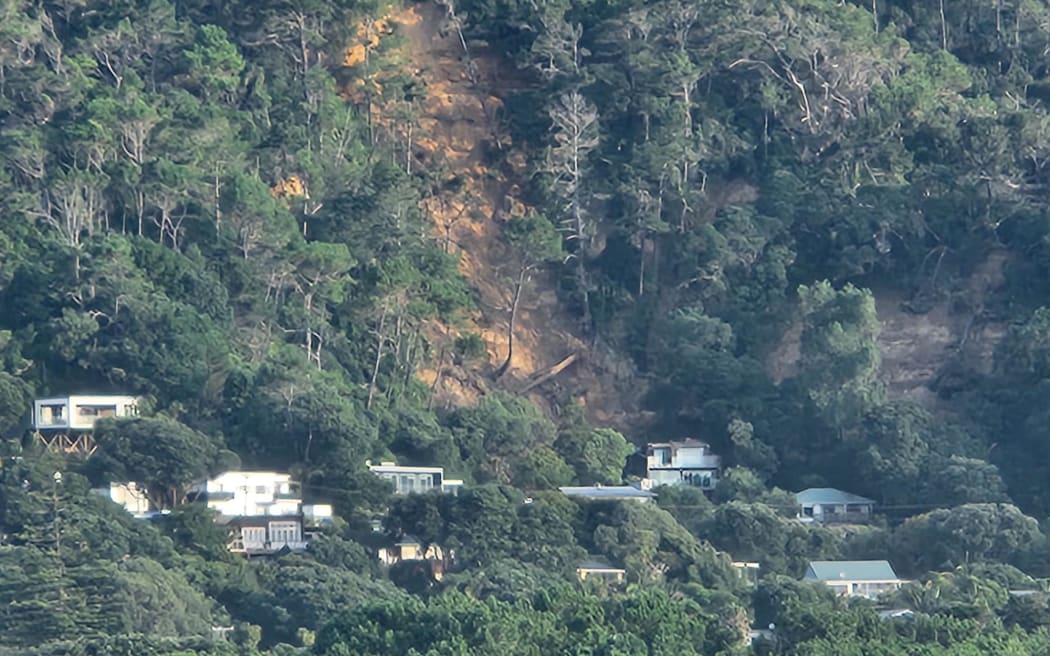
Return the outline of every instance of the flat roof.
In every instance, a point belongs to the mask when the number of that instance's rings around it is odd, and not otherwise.
[[[710,447],[710,444],[704,441],[693,438],[686,438],[679,440],[672,440],[660,442],[653,442],[648,444],[648,448],[669,446],[677,448],[688,447]]]
[[[373,472],[388,473],[443,473],[444,468],[439,466],[411,466],[391,464],[369,465],[369,470]]]
[[[643,490],[630,486],[583,486],[579,487],[560,487],[559,490],[568,496],[574,496],[600,498],[653,498],[658,497],[656,493],[647,490]]]
[[[833,581],[891,581],[899,579],[887,560],[872,560],[870,561],[814,561],[810,562],[804,579],[828,582]]]

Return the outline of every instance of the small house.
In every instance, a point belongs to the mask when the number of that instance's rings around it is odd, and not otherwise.
[[[433,491],[456,494],[463,484],[462,480],[445,478],[443,467],[408,466],[398,465],[394,462],[383,462],[377,465],[366,462],[370,471],[383,479],[388,481],[394,485],[395,493],[399,495]]]
[[[743,581],[750,585],[755,585],[758,581],[760,573],[760,563],[748,561],[732,561],[731,565]]]
[[[825,524],[832,523],[863,523],[871,520],[875,503],[873,500],[857,495],[832,488],[809,488],[796,494],[796,499],[800,507],[799,519],[804,522],[813,522]]]
[[[624,581],[626,573],[625,569],[612,566],[612,565],[601,559],[592,557],[581,562],[576,571],[579,580],[584,581],[588,579],[598,579],[611,582],[620,583]]]
[[[145,491],[134,482],[126,483],[110,483],[107,487],[93,488],[90,493],[109,499],[122,507],[135,517],[144,518],[150,516],[151,505]]]
[[[718,485],[721,469],[721,457],[712,453],[710,445],[704,442],[690,438],[682,441],[652,443],[648,445],[646,455],[646,478],[651,479],[653,486],[670,485],[681,485],[695,487],[705,490],[712,490]]]
[[[418,539],[412,536],[404,536],[396,541],[394,545],[380,549],[377,555],[381,563],[388,566],[404,561],[427,560],[444,560],[443,549],[437,545],[428,545],[425,550],[423,543]]]
[[[109,417],[137,417],[139,397],[123,395],[71,395],[73,396],[41,398],[34,401],[30,423],[32,432],[40,443],[53,452],[90,456],[97,450],[92,434],[98,420]]]
[[[873,599],[886,592],[899,589],[905,581],[899,579],[888,561],[881,560],[871,561],[814,561],[809,563],[803,580],[823,583],[836,592],[845,596]]]

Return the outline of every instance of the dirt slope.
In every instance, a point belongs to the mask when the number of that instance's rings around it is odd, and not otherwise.
[[[506,356],[512,270],[508,270],[506,252],[499,238],[500,223],[528,211],[519,197],[519,184],[526,172],[525,156],[517,150],[499,120],[507,90],[529,83],[508,63],[484,50],[473,49],[468,61],[458,35],[448,21],[445,7],[425,1],[395,13],[388,22],[404,39],[405,56],[426,88],[426,98],[414,128],[415,158],[430,170],[441,170],[448,181],[436,195],[425,200],[421,209],[433,222],[435,239],[460,259],[461,269],[476,292],[479,309],[466,326],[458,328],[435,324],[429,328],[434,342],[466,331],[480,333],[488,347],[488,365],[468,368],[446,364],[436,388],[438,402],[454,404],[468,403],[494,386],[515,391],[523,389],[532,376],[575,352],[580,358],[557,376],[530,391],[529,396],[551,410],[571,398],[584,405],[590,418],[597,424],[631,430],[640,393],[629,366],[612,353],[592,348],[581,338],[575,320],[561,307],[549,276],[538,275],[522,298],[515,336],[514,356],[508,373],[496,383],[491,374]],[[435,363],[420,373],[425,382],[432,384],[437,376]]]
[[[933,410],[945,409],[933,388],[953,385],[951,378],[971,372],[988,373],[994,364],[994,352],[1006,331],[1006,324],[989,318],[985,310],[1004,281],[1003,270],[1006,260],[1005,251],[993,250],[987,254],[955,294],[936,302],[924,312],[909,311],[906,295],[896,289],[873,289],[881,330],[878,340],[881,358],[881,376],[890,398],[914,400]],[[785,334],[767,362],[769,372],[776,382],[796,374],[799,355],[800,326],[796,322]]]

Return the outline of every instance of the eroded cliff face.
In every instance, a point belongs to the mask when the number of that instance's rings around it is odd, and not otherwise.
[[[995,352],[1007,330],[1006,322],[991,318],[988,308],[1004,282],[1005,251],[993,250],[987,254],[959,289],[930,305],[919,309],[898,289],[872,289],[881,330],[878,341],[881,355],[881,375],[890,398],[913,400],[932,410],[944,409],[936,390],[948,391],[969,373],[986,374],[993,369]],[[797,373],[801,327],[796,322],[787,330],[767,361],[768,371],[776,383]]]
[[[445,5],[425,1],[391,13],[384,19],[358,29],[360,40],[348,49],[345,64],[359,76],[348,84],[347,96],[375,81],[363,78],[364,62],[382,38],[396,45],[402,69],[410,72],[426,93],[412,120],[390,126],[409,147],[412,160],[405,165],[425,168],[444,181],[423,201],[421,210],[433,225],[432,237],[448,252],[458,256],[460,268],[475,292],[477,310],[460,326],[433,322],[426,328],[432,344],[448,344],[464,333],[479,333],[487,347],[487,362],[456,363],[450,354],[435,346],[430,361],[419,371],[423,381],[433,387],[435,403],[447,405],[470,403],[490,389],[527,390],[527,396],[552,412],[569,401],[581,404],[594,424],[630,431],[637,421],[643,388],[629,362],[610,349],[594,346],[555,292],[555,282],[549,274],[537,273],[530,281],[520,303],[516,323],[513,355],[508,372],[497,381],[492,374],[506,357],[508,348],[507,328],[513,288],[513,259],[500,238],[501,224],[530,211],[520,194],[528,173],[526,157],[514,143],[504,119],[505,102],[531,82],[507,62],[484,49],[470,45],[469,57]],[[570,364],[536,385],[537,378],[575,354]],[[377,109],[373,115],[375,121],[392,121]]]

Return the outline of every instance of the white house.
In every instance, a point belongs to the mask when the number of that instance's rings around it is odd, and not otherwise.
[[[289,474],[263,471],[229,471],[193,487],[189,490],[189,496],[196,500],[205,502],[208,507],[227,517],[244,516],[266,516],[299,515],[302,499],[299,484],[293,481]]]
[[[621,583],[625,580],[626,572],[624,568],[615,567],[603,559],[595,557],[591,557],[581,562],[575,571],[580,582],[589,579],[598,579],[610,582]]]
[[[874,561],[814,561],[809,563],[803,580],[823,583],[841,595],[873,599],[886,592],[898,589],[906,582],[900,579],[886,560],[876,560]]]
[[[445,478],[443,467],[423,467],[398,465],[393,462],[383,462],[377,465],[366,462],[370,471],[381,478],[390,482],[395,486],[395,494],[401,495],[435,490],[446,493],[456,494],[463,484],[462,480]]]
[[[126,483],[111,483],[106,487],[92,489],[91,493],[107,498],[121,506],[135,517],[142,518],[150,516],[151,505],[144,491],[134,482]]]
[[[714,489],[718,484],[721,468],[721,457],[712,453],[710,446],[706,443],[692,438],[681,441],[675,441],[649,444],[647,450],[647,478],[651,480],[653,486],[668,485],[683,485],[696,487],[706,490]]]
[[[804,522],[831,523],[861,523],[870,520],[875,502],[870,499],[832,488],[809,488],[796,494],[796,499],[801,509],[799,519]]]
[[[138,415],[138,397],[122,395],[74,395],[72,396],[38,399],[34,401],[33,414],[31,423],[34,430],[76,430],[91,431],[98,419],[109,417],[125,417]]]
[[[91,434],[98,420],[107,417],[129,417],[138,415],[138,397],[123,395],[74,395],[70,396],[38,399],[34,401],[30,424],[39,441],[49,450],[54,452],[90,455],[97,449]]]
[[[289,474],[263,471],[229,471],[193,487],[187,495],[193,500],[202,502],[221,515],[217,521],[231,529],[230,551],[251,555],[273,553],[282,549],[303,550],[308,545],[311,529],[331,522],[333,518],[331,505],[325,504],[303,504],[300,485],[293,480]]]

